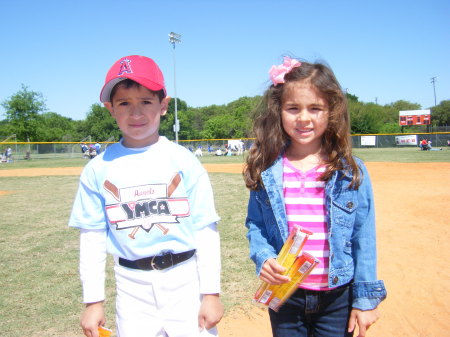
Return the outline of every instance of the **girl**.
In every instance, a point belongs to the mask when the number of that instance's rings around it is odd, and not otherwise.
[[[285,57],[283,65],[273,66],[269,72],[273,83],[265,93],[254,124],[255,142],[249,153],[243,179],[250,191],[246,224],[250,246],[250,256],[254,262],[260,279],[271,284],[283,284],[289,279],[281,274],[286,270],[276,262],[276,258],[290,231],[297,225],[314,232],[303,249],[319,258],[320,263],[313,272],[277,312],[269,309],[273,335],[278,337],[307,336],[323,337],[352,336],[357,323],[359,328],[359,336],[365,336],[366,331],[378,318],[377,306],[386,296],[384,285],[376,276],[376,250],[374,208],[371,184],[368,173],[363,163],[351,154],[350,124],[345,97],[332,71],[324,64],[310,64]]]

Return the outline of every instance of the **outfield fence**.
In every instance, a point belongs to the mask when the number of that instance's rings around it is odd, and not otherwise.
[[[7,142],[0,142],[0,152],[2,156],[2,162],[4,162],[3,155],[10,146],[12,150],[12,160],[42,159],[62,157],[67,158],[80,158],[84,156],[81,150],[81,143],[69,142]],[[447,147],[450,140],[450,132],[432,132],[430,133],[414,133],[359,135],[352,135],[352,143],[354,148],[381,148],[404,147],[419,147],[420,140],[425,139],[432,141],[432,147],[439,148]],[[210,139],[188,140],[179,140],[179,144],[187,148],[193,152],[200,148],[203,155],[215,155],[217,150],[220,149],[225,152],[229,144],[235,144],[241,140],[245,150],[249,149],[255,138],[244,138],[242,139]],[[104,151],[108,146],[115,142],[99,142],[101,146],[101,151]],[[233,148],[234,152],[238,149]]]
[[[432,146],[440,148],[447,147],[450,140],[450,132],[436,132],[434,133],[426,133],[404,134],[386,134],[364,135],[352,135],[352,144],[354,148],[366,148],[375,147],[379,148],[396,147],[410,147],[414,146],[419,147],[420,140],[425,139],[431,142]]]

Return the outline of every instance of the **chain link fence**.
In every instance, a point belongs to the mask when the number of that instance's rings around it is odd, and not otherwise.
[[[450,141],[450,132],[440,132],[436,133],[428,133],[406,134],[388,134],[366,135],[352,135],[352,144],[354,148],[360,148],[375,147],[379,148],[396,147],[409,147],[414,146],[419,147],[420,141],[423,139],[430,141],[433,147],[447,147]]]
[[[29,142],[0,142],[0,151],[2,162],[7,159],[5,157],[6,150],[10,147],[12,151],[12,160],[19,160],[55,158],[61,157],[64,158],[82,158],[84,155],[81,148],[82,143],[66,142],[37,142],[33,143]],[[352,135],[352,144],[354,148],[368,148],[372,147],[381,148],[404,147],[419,146],[420,140],[425,139],[431,141],[432,146],[440,148],[449,146],[450,142],[450,132],[430,132],[432,133],[388,134],[364,135]],[[227,153],[236,154],[239,150],[238,144],[242,144],[242,150],[244,151],[249,149],[253,143],[254,138],[245,138],[243,139],[211,139],[189,140],[179,140],[179,144],[194,152],[199,149],[203,154],[216,155],[219,149],[223,156]],[[104,151],[112,142],[102,142],[100,151]],[[95,144],[87,144],[89,147]]]
[[[419,146],[420,140],[425,139],[431,141],[433,147],[447,147],[450,142],[450,132],[437,132],[433,133],[414,133],[408,134],[404,133],[398,134],[385,134],[363,135],[352,135],[352,144],[353,148],[368,148],[372,147],[383,148],[404,147]],[[236,139],[222,139],[218,140],[180,140],[178,144],[185,146],[193,152],[199,148],[204,152],[213,154],[220,148],[223,152],[228,148],[228,144],[235,144]],[[239,139],[243,142],[245,150],[249,149],[255,139],[251,138],[246,138],[244,139]]]
[[[81,158],[86,155],[83,153],[81,147],[82,143],[66,142],[0,142],[0,151],[1,161],[4,162],[5,158],[5,154],[8,148],[11,148],[12,152],[12,160],[18,160],[43,159],[56,158]],[[101,152],[109,145],[113,142],[105,142],[100,144],[101,146]],[[89,146],[93,146],[95,144],[86,144]]]

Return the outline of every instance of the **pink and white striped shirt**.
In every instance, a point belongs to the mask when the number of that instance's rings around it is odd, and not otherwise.
[[[285,156],[283,159],[283,184],[285,203],[289,232],[296,226],[299,226],[314,233],[307,241],[303,249],[304,251],[310,253],[321,261],[299,287],[314,290],[328,290],[333,289],[328,287],[329,253],[328,232],[326,220],[325,195],[325,182],[318,180],[318,178],[325,170],[326,166],[318,166],[305,172],[303,172],[293,166]]]

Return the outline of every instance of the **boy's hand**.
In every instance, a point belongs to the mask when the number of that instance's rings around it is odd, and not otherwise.
[[[349,326],[348,331],[351,332],[355,330],[356,324],[358,324],[359,330],[358,337],[365,337],[367,329],[378,320],[379,316],[380,316],[377,308],[372,310],[362,311],[358,309],[352,309],[349,321]]]
[[[208,330],[212,328],[218,324],[222,317],[224,313],[224,309],[223,305],[220,300],[219,294],[204,294],[203,297],[199,312],[198,318],[199,324],[199,328],[202,330],[206,328]]]
[[[85,310],[82,315],[80,321],[80,325],[82,328],[85,336],[90,337],[99,337],[98,328],[99,326],[103,326],[105,323],[105,317],[103,305],[103,302],[97,302],[91,303],[86,304]]]
[[[262,268],[260,272],[259,278],[263,281],[268,283],[272,285],[279,285],[290,281],[289,277],[281,275],[287,270],[277,262],[275,258],[271,258],[264,263]]]

